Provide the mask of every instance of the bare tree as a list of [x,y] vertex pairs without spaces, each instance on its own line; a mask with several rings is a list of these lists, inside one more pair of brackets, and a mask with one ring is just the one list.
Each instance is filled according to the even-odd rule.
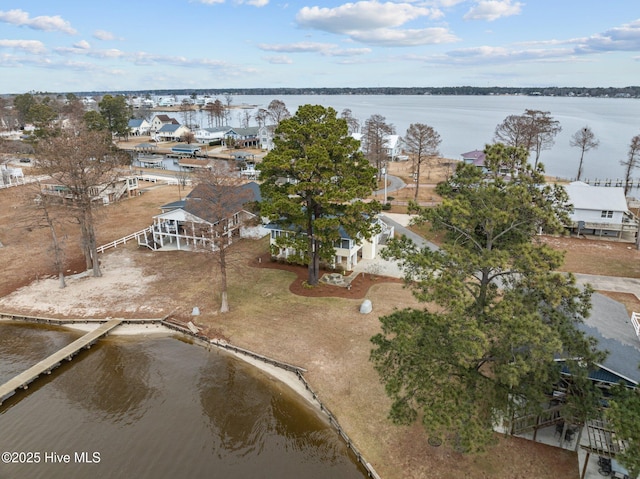
[[640,157],[640,135],[635,135],[631,140],[628,152],[627,160],[621,161],[621,165],[625,167],[625,181],[624,192],[626,196],[631,188],[632,180],[631,182],[631,177],[636,167],[638,167],[638,161]]
[[374,114],[365,121],[362,140],[364,154],[372,165],[378,169],[378,181],[382,176],[382,169],[386,164],[389,159],[389,155],[386,146],[387,136],[395,133],[395,129],[393,125],[386,123],[386,118],[378,114]]
[[350,109],[346,108],[341,113],[340,117],[346,120],[348,128],[348,134],[351,135],[360,131],[360,123],[358,119],[354,117]]
[[51,254],[52,264],[59,279],[59,286],[61,289],[66,287],[65,275],[65,259],[64,240],[66,236],[64,232],[64,209],[59,202],[53,197],[42,193],[42,186],[40,182],[36,181],[25,186],[23,190],[23,211],[22,218],[25,223],[25,227],[30,230],[44,228],[48,229],[51,238],[51,242],[48,250]]
[[498,143],[502,143],[508,146],[519,147],[525,147],[528,151],[530,147],[530,134],[527,121],[525,119],[522,115],[508,115],[496,128],[494,134],[494,142]]
[[441,142],[441,138],[438,132],[432,127],[428,125],[419,123],[414,123],[409,126],[403,141],[407,151],[412,157],[416,183],[414,199],[418,201],[421,169],[421,165],[425,163],[439,154],[438,148]]
[[500,124],[496,128],[494,135],[494,141],[502,143],[508,146],[518,147],[522,146],[535,154],[534,168],[537,168],[541,152],[552,147],[556,136],[562,129],[558,121],[553,119],[548,111],[543,111],[526,109],[523,115],[510,115]]
[[192,105],[190,101],[186,98],[182,100],[179,108],[183,118],[183,123],[188,128],[193,129],[195,125],[194,124],[195,113]]
[[75,217],[80,225],[82,241],[82,248],[85,258],[87,270],[92,269],[94,276],[99,277],[101,273],[97,253],[95,226],[96,206],[102,204],[99,195],[113,184],[120,174],[117,168],[129,163],[130,159],[127,154],[113,147],[110,133],[102,131],[72,130],[63,130],[56,135],[38,143],[38,165],[44,173],[50,175],[59,185],[65,204]]
[[271,121],[271,123],[277,126],[282,120],[292,117],[284,102],[277,99],[273,99],[269,104],[266,110],[266,115]]
[[240,235],[240,229],[250,215],[245,212],[246,205],[256,200],[257,185],[254,183],[244,184],[241,179],[231,176],[219,166],[198,172],[195,178],[197,184],[186,200],[185,209],[208,222],[202,225],[200,233],[209,240],[204,250],[215,257],[215,263],[219,272],[221,300],[220,312],[225,313],[229,311],[227,276],[229,263],[228,247],[232,242],[234,237]]
[[577,177],[578,182],[581,179],[584,155],[586,152],[599,146],[599,140],[596,139],[594,133],[587,125],[574,133],[570,142],[570,146],[580,148],[581,152]]
[[227,125],[231,124],[231,112],[233,100],[233,95],[229,93],[224,94],[226,106],[225,104],[225,107],[224,112],[226,123]]
[[194,142],[195,140],[195,135],[193,132],[189,131],[182,136],[182,140],[188,144],[190,144]]
[[207,103],[205,106],[205,111],[207,112],[209,128],[214,126],[218,127],[223,125],[225,116],[225,109],[223,104],[218,98],[212,103]]

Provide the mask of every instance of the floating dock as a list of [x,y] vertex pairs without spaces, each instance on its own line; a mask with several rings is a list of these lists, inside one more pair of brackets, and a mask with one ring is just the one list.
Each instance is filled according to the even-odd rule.
[[0,405],[8,398],[14,395],[17,389],[27,389],[29,384],[43,374],[50,374],[51,371],[59,366],[65,359],[69,361],[83,348],[88,349],[99,339],[107,335],[109,332],[122,323],[123,319],[112,319],[105,322],[96,328],[33,366],[0,386]]

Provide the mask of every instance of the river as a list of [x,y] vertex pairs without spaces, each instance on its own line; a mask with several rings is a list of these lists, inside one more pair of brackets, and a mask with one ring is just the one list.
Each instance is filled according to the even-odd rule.
[[[138,478],[219,478],[232,479],[277,478],[281,479],[308,478],[364,479],[366,474],[344,442],[317,411],[289,389],[251,366],[216,349],[210,351],[172,336],[110,336],[30,386],[26,392],[20,392],[0,406],[0,452],[39,453],[31,456],[32,463],[0,464],[0,478]],[[77,337],[78,333],[61,328],[26,324],[0,323],[0,381],[5,381]]]
[[[492,142],[496,126],[509,115],[524,113],[525,109],[548,111],[554,119],[559,121],[562,129],[551,149],[542,152],[541,159],[550,175],[570,179],[576,177],[580,150],[569,145],[572,135],[581,128],[589,125],[600,142],[599,147],[586,153],[583,179],[623,178],[623,168],[619,162],[626,159],[631,138],[640,133],[640,99],[527,96],[356,95],[281,95],[277,97],[257,95],[238,95],[233,97],[232,105],[254,107],[249,110],[254,113],[256,108],[266,108],[273,99],[282,100],[292,114],[303,104],[317,104],[334,107],[339,114],[347,107],[362,125],[372,114],[380,114],[395,127],[397,134],[404,135],[410,123],[425,123],[435,128],[443,138],[439,151],[447,158],[461,159],[461,153],[476,149],[483,149],[485,144]],[[244,114],[244,110],[237,110],[231,120],[232,127],[240,125]],[[207,116],[203,113],[195,120],[203,127],[209,127]],[[170,112],[179,122],[183,121],[180,112]]]

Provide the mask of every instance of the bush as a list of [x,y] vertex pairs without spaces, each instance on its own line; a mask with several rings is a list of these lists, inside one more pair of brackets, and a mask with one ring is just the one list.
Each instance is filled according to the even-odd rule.
[[392,205],[390,205],[392,204],[388,202],[383,204],[382,203],[381,209],[385,211],[391,210]]

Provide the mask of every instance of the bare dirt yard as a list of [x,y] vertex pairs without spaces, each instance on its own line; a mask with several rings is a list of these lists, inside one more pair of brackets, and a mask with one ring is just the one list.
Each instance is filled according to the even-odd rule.
[[[496,436],[496,445],[481,455],[463,455],[444,446],[433,447],[421,426],[401,427],[392,425],[386,416],[390,403],[368,359],[371,346],[368,339],[379,331],[379,317],[402,307],[417,305],[409,290],[396,280],[362,274],[349,290],[327,285],[310,290],[302,285],[306,270],[267,261],[267,241],[263,240],[242,240],[232,247],[230,283],[230,314],[218,315],[219,299],[218,275],[215,261],[205,253],[177,251],[154,252],[131,243],[105,253],[101,259],[103,276],[97,279],[83,274],[69,278],[67,288],[59,290],[57,280],[51,276],[52,267],[48,251],[49,240],[45,229],[34,228],[24,221],[25,206],[20,187],[0,191],[0,260],[6,269],[0,279],[0,311],[61,317],[159,317],[169,314],[178,321],[188,321],[193,307],[197,305],[202,313],[195,322],[208,336],[222,338],[237,345],[307,369],[306,377],[380,475],[385,479],[428,478],[578,478],[578,466],[575,453],[517,438]],[[103,208],[97,227],[99,245],[147,227],[162,204],[179,199],[178,187],[149,184],[142,195]],[[81,273],[85,268],[78,248],[78,227],[70,223],[66,228],[67,268],[69,274]],[[375,308],[373,314],[363,315],[358,312],[363,296],[371,299]]]

